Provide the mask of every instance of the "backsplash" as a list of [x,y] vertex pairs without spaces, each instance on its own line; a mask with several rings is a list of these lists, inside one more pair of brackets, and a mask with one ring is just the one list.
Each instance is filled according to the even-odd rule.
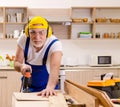
[[12,39],[9,40],[5,39],[7,40],[1,39],[0,42],[0,55],[4,60],[3,62],[0,58],[0,66],[4,66],[9,65],[10,61],[7,59],[6,58],[7,53],[10,57],[15,56],[16,44],[16,40],[12,40]]
[[120,64],[120,47],[119,49],[120,44],[120,40],[106,39],[102,40],[104,39],[99,40],[101,39],[92,39],[94,40],[86,39],[87,40],[83,39],[78,39],[76,40],[62,40],[63,48],[63,57],[62,64],[69,65],[88,65],[90,55],[110,55],[112,56],[113,64],[116,65]]
[[[63,56],[61,64],[64,65],[88,65],[89,60],[89,56],[93,54],[101,55],[105,54],[110,55],[112,56],[113,64],[116,65],[120,64],[120,42],[119,38],[118,40],[107,39],[109,40],[105,39],[107,40],[103,39],[102,40],[96,39],[97,40],[92,39],[94,40],[86,39],[87,40],[83,39],[74,39],[76,40],[72,39],[72,40],[63,39],[61,40],[63,47]],[[15,55],[16,46],[16,42],[15,38],[13,41],[12,39],[8,40],[2,40],[1,38],[0,43],[0,55],[4,56],[4,58],[6,54],[13,55]]]

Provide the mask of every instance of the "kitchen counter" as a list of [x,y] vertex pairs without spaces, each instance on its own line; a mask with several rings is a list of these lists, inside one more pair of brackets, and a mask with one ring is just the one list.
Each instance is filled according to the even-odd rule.
[[116,66],[104,67],[97,67],[83,66],[69,66],[65,67],[61,67],[61,71],[64,71],[66,76],[65,78],[69,80],[71,80],[79,84],[85,85],[89,82],[87,81],[98,79],[96,80],[100,80],[101,79],[101,75],[104,74],[109,73],[113,73],[113,74],[115,78],[120,78],[120,66]]
[[2,70],[8,71],[12,71],[10,70],[15,71],[14,68],[15,67],[5,66],[0,66],[0,71],[4,71]]
[[[87,66],[83,65],[78,65],[80,66],[64,66],[60,67],[60,70],[73,70],[86,69],[120,69],[120,64],[119,66],[115,66],[103,67],[92,67],[85,65]],[[3,70],[7,70],[8,71],[12,70],[13,72],[14,68],[15,67],[5,66],[0,66],[0,71]]]
[[101,67],[99,66],[100,67],[95,66],[93,67],[85,65],[80,65],[78,66],[64,66],[60,67],[60,70],[73,70],[86,69],[120,69],[120,65],[108,66]]

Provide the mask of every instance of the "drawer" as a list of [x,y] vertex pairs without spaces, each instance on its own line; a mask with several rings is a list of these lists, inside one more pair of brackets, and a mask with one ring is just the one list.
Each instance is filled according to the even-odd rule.
[[7,77],[7,72],[1,71],[0,72],[0,79],[6,79]]

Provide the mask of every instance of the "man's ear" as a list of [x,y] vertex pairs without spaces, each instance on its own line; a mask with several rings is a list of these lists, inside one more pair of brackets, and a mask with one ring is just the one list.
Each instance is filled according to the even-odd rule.
[[28,38],[29,34],[29,30],[28,25],[26,25],[25,30],[25,34]]
[[52,28],[49,26],[47,31],[48,31],[47,35],[48,33],[47,37],[50,37],[52,34]]

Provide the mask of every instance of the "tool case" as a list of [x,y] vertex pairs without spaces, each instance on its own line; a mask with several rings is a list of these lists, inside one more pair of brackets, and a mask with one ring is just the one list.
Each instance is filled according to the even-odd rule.
[[109,97],[112,98],[119,98],[120,96],[120,79],[114,79],[112,78],[108,80],[96,80],[88,81],[88,82],[87,86],[101,90],[106,92]]

